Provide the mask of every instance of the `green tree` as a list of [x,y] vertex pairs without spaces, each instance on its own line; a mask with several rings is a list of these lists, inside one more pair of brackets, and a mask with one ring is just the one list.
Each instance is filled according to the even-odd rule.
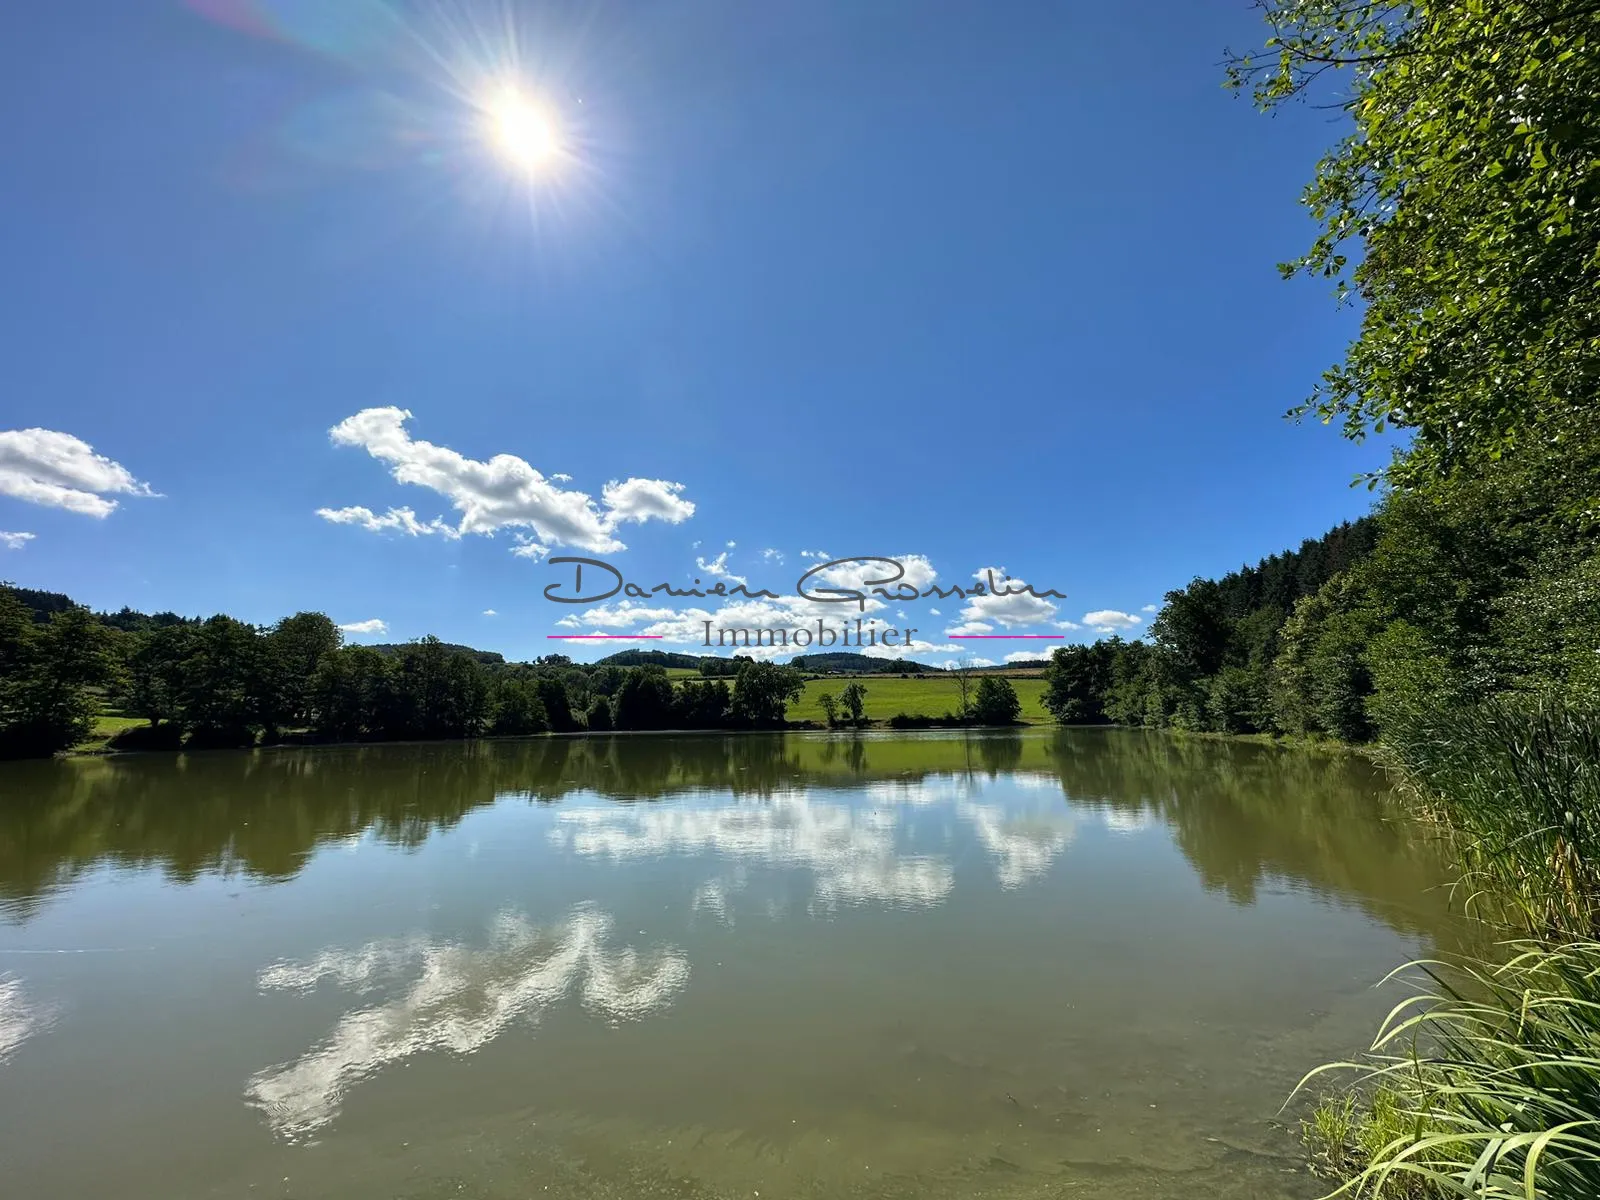
[[1010,681],[1002,676],[985,674],[979,682],[972,708],[972,719],[982,725],[1007,725],[1017,723],[1021,713],[1021,704]]
[[267,635],[264,651],[271,680],[273,719],[294,727],[304,727],[310,724],[311,694],[312,682],[323,659],[337,651],[342,644],[342,633],[325,614],[313,612],[301,612],[279,621]]
[[674,724],[684,728],[699,729],[723,727],[727,724],[731,699],[729,686],[721,679],[703,681],[691,679],[683,682],[677,688],[673,704]]
[[1054,650],[1044,673],[1045,687],[1042,704],[1059,724],[1097,724],[1107,721],[1106,702],[1112,683],[1113,665],[1123,646],[1119,638],[1108,641],[1099,641],[1091,645],[1072,645],[1059,647]]
[[823,711],[827,725],[832,728],[837,724],[839,709],[838,700],[830,692],[822,692],[818,697],[818,702]]
[[1265,56],[1233,56],[1229,79],[1269,109],[1323,87],[1323,76],[1339,75],[1335,96],[1354,127],[1321,161],[1304,200],[1322,229],[1309,251],[1284,271],[1336,279],[1341,296],[1359,296],[1364,305],[1360,335],[1298,413],[1341,423],[1354,439],[1390,425],[1415,430],[1413,448],[1390,469],[1395,479],[1410,482],[1496,457],[1509,447],[1561,436],[1573,414],[1593,404],[1600,373],[1600,290],[1593,285],[1600,249],[1600,8],[1594,0],[1265,0],[1271,35]]
[[859,727],[865,723],[864,704],[867,691],[866,687],[858,680],[851,680],[841,689],[840,702],[846,717],[851,724]]
[[496,735],[528,735],[548,729],[548,720],[534,680],[503,672],[494,679],[491,689],[491,706],[493,714],[489,729]]
[[196,626],[187,642],[187,652],[180,667],[179,714],[195,745],[239,745],[254,742],[263,705],[265,677],[261,640],[255,627],[219,614]]
[[663,667],[650,665],[629,668],[627,676],[611,701],[612,727],[619,730],[658,730],[671,727],[675,697],[671,681]]
[[46,757],[84,740],[90,734],[99,702],[94,690],[106,685],[113,676],[113,632],[85,609],[75,606],[53,613],[48,623],[39,627],[12,597],[0,593],[0,709],[0,757]]
[[784,722],[787,704],[798,699],[804,692],[804,676],[793,668],[763,661],[746,661],[739,670],[731,695],[732,715],[741,722],[758,727],[779,726]]
[[180,718],[183,683],[183,665],[189,650],[190,629],[182,624],[155,627],[147,632],[130,635],[130,650],[127,659],[122,690],[122,701],[125,708],[146,718],[153,728],[163,721],[176,721]]
[[392,688],[389,677],[391,668],[390,660],[377,650],[366,646],[348,646],[324,657],[319,664],[311,685],[311,727],[323,737],[348,740],[366,737],[402,736],[385,725],[385,716]]

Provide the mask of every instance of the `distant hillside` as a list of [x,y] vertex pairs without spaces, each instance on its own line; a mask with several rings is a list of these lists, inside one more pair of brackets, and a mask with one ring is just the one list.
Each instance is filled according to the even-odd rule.
[[[149,614],[125,607],[115,613],[96,613],[97,618],[105,624],[127,632],[137,632],[165,626],[200,623],[202,619],[197,617],[184,617],[168,612]],[[33,614],[36,621],[47,622],[52,614],[80,606],[67,595],[20,587],[7,583],[0,583],[0,588],[15,594]],[[448,649],[468,654],[484,665],[504,664],[503,654],[457,644],[447,644]],[[399,644],[378,644],[371,647],[383,654],[394,654],[403,647]]]
[[[486,665],[500,665],[506,661],[500,652],[485,651],[461,644],[441,643],[446,650],[467,654],[480,663]],[[385,655],[393,655],[407,648],[409,644],[381,643],[369,645],[369,648]]]
[[917,674],[938,672],[939,668],[930,667],[916,662],[878,657],[849,652],[830,652],[796,657],[788,664],[805,672],[820,674]]
[[702,656],[676,652],[668,652],[659,650],[627,649],[609,655],[599,660],[595,665],[605,665],[625,667],[654,665],[669,668],[700,670]]
[[[36,621],[45,622],[55,613],[82,606],[65,594],[20,587],[9,583],[0,583],[0,588],[12,593],[31,611]],[[170,612],[147,614],[125,607],[116,613],[101,613],[95,614],[103,623],[125,631],[137,631],[157,627],[198,622],[199,618],[185,618]]]

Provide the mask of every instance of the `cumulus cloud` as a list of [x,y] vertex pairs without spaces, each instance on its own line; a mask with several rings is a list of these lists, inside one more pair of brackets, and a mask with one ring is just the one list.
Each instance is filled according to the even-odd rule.
[[1082,619],[1084,624],[1096,633],[1109,634],[1128,630],[1143,623],[1142,617],[1116,610],[1098,610],[1084,614]]
[[762,560],[766,562],[771,562],[780,565],[784,564],[785,558],[782,552],[774,548],[767,548],[762,550],[761,555]]
[[1069,631],[1074,631],[1083,628],[1079,623],[1069,620],[1062,620],[1054,623],[1057,628]]
[[1018,651],[1005,655],[1004,662],[1008,663],[1035,662],[1049,659],[1051,652],[1048,648],[1042,651]]
[[157,496],[147,484],[139,481],[123,465],[95,452],[90,445],[71,434],[37,428],[0,431],[0,495],[103,519],[116,509],[119,501],[107,497],[119,494],[142,496]]
[[1155,604],[1147,604],[1142,607],[1141,611],[1147,613],[1154,613],[1159,611],[1159,606]]
[[496,610],[490,608],[483,610],[482,616],[493,617],[498,615]]
[[[966,625],[949,632],[968,632],[967,626],[971,626],[970,632],[984,632],[996,623],[1009,629],[1048,623],[1055,617],[1057,606],[1047,599],[1022,591],[1007,595],[989,594],[971,597],[959,613]],[[1009,576],[1003,567],[986,567],[974,573],[973,578],[990,587],[991,583],[1002,591],[1025,588],[1027,581]],[[987,627],[982,630],[976,628],[980,623]]]
[[[522,534],[513,553],[526,557],[541,558],[551,545],[569,545],[597,553],[615,552],[626,547],[615,535],[621,524],[657,519],[677,525],[694,514],[695,505],[683,497],[684,485],[669,481],[634,478],[605,484],[598,506],[590,494],[557,486],[565,477],[546,476],[516,455],[498,454],[486,461],[473,460],[447,447],[413,438],[404,425],[413,414],[393,406],[363,409],[330,429],[333,444],[360,448],[387,465],[396,482],[427,488],[445,498],[460,516],[453,533],[491,535],[503,528],[533,532]],[[442,532],[446,525],[439,517],[412,530],[399,517],[394,525],[367,525],[370,509],[356,508],[319,510],[326,518],[328,513],[358,513],[343,520],[370,528],[404,528],[406,532]]]
[[34,539],[35,535],[30,532],[16,532],[0,531],[0,547],[9,550],[18,550],[24,547],[27,542]]
[[377,618],[339,625],[339,629],[346,633],[361,635],[385,634],[389,631],[385,620]]
[[994,625],[980,621],[968,621],[952,626],[946,630],[947,636],[979,635],[993,632]]

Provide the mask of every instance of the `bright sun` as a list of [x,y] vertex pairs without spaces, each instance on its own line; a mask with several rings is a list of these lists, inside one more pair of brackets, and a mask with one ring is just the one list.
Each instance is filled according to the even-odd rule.
[[510,163],[530,174],[545,170],[559,154],[560,146],[555,126],[547,114],[515,91],[508,89],[500,94],[487,108],[491,136],[496,148]]

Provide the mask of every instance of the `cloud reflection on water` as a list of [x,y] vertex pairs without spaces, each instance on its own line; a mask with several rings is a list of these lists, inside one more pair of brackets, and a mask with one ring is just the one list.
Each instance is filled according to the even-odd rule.
[[419,938],[374,942],[349,951],[327,950],[306,961],[277,963],[260,972],[257,983],[265,990],[307,991],[326,978],[344,988],[367,992],[412,969],[421,976],[397,999],[346,1013],[323,1042],[299,1058],[255,1074],[246,1085],[247,1101],[263,1111],[277,1133],[290,1138],[303,1137],[333,1120],[347,1091],[386,1066],[432,1048],[465,1055],[483,1047],[519,1018],[534,1017],[577,987],[584,1007],[613,1021],[641,1018],[669,1004],[688,979],[689,962],[677,948],[606,950],[612,918],[589,905],[580,905],[559,925],[539,928],[517,913],[503,912],[495,919],[487,946],[479,947]]
[[583,856],[623,861],[674,853],[715,852],[729,858],[753,860],[765,865],[807,868],[815,875],[817,901],[825,906],[873,901],[911,907],[936,905],[953,887],[953,870],[943,858],[901,853],[897,847],[897,819],[892,815],[812,799],[806,792],[781,793],[758,804],[724,804],[716,807],[582,808],[560,812],[550,836],[553,843]]
[[[928,907],[942,902],[954,886],[954,871],[946,856],[911,852],[905,848],[907,810],[943,805],[970,827],[972,835],[991,854],[1000,885],[1011,890],[1043,875],[1074,838],[1072,817],[1055,803],[1038,810],[973,800],[984,791],[954,776],[920,781],[880,781],[861,789],[862,804],[854,806],[823,799],[804,791],[783,792],[759,803],[574,808],[557,813],[551,843],[580,855],[620,862],[665,855],[711,852],[736,860],[812,871],[819,905],[876,902],[905,907]],[[692,906],[728,921],[728,888],[715,879],[701,888]]]
[[50,1023],[49,1014],[28,1000],[21,981],[14,977],[0,976],[0,1065],[25,1041],[41,1031]]

